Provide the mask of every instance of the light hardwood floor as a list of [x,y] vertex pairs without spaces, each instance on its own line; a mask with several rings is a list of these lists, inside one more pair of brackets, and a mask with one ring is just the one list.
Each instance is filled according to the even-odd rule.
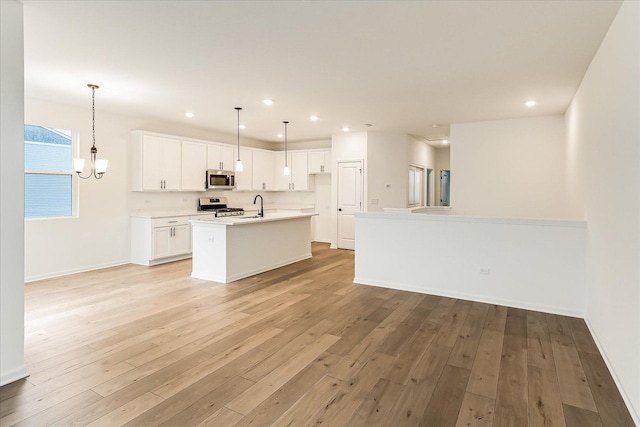
[[315,425],[338,426],[630,426],[634,425],[583,320],[486,304],[352,284],[354,259],[351,251],[330,250],[325,244],[313,244],[314,258],[226,285],[190,279],[190,259],[150,268],[130,265],[26,284],[26,358],[31,377],[0,388],[0,425],[181,426],[294,426]]

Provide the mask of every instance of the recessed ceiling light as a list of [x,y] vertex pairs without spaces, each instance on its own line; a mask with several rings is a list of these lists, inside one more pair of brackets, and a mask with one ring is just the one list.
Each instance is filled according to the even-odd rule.
[[195,113],[191,112],[187,112],[186,111],[185,116],[191,118],[195,117]]
[[347,127],[343,127],[342,130],[344,132],[348,132],[350,129]]
[[312,115],[311,117],[310,115],[310,120],[313,121],[318,121],[319,117],[314,115]]
[[273,104],[275,102],[271,99],[264,99],[263,102],[264,104],[269,106]]
[[449,143],[449,140],[448,139],[444,139],[442,142],[442,144],[446,144],[445,145]]
[[537,105],[537,102],[534,100],[529,100],[525,102],[525,106],[529,107],[533,107],[533,106]]
[[246,129],[246,125],[242,124],[238,126],[240,130],[241,129]]
[[437,123],[435,123],[431,126],[434,128],[440,127],[441,126]]
[[277,136],[278,138],[282,138],[283,136],[283,134],[282,133],[278,133]]

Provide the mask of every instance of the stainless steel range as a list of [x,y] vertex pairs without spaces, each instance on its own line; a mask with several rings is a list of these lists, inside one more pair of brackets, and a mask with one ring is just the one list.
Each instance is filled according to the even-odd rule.
[[215,198],[199,198],[198,211],[207,211],[215,213],[215,217],[220,217],[239,216],[244,215],[244,208],[231,208],[227,206],[227,197],[217,197]]

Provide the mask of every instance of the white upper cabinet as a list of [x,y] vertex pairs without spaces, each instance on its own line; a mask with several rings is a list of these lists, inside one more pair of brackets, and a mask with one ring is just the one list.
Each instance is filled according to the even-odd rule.
[[208,145],[208,169],[225,170],[233,171],[235,163],[234,156],[234,150],[232,146],[212,145]]
[[331,160],[332,162],[331,150],[324,150],[320,151],[308,151],[308,173],[310,174],[331,173]]
[[[144,131],[133,131],[131,147],[131,173],[132,191],[206,191],[206,169],[234,171],[237,160],[235,146],[167,135]],[[284,153],[246,147],[242,147],[239,152],[243,165],[243,172],[236,171],[236,189],[246,191],[309,191],[309,174],[326,174],[331,172],[331,151],[322,149],[289,151],[286,156],[291,175],[285,176],[283,172],[285,162]]]
[[179,191],[181,187],[181,140],[137,133],[133,137],[131,162],[132,168],[132,190],[137,191],[159,191],[168,190]]
[[235,171],[236,189],[239,190],[252,190],[253,161],[253,154],[252,150],[244,148],[240,148],[240,158],[242,162],[243,167],[243,171]]
[[182,191],[206,191],[207,149],[207,144],[203,143],[187,141],[182,141]]
[[257,191],[264,190],[271,191],[275,190],[274,175],[274,160],[275,162],[274,154],[270,152],[258,150],[253,150],[253,154],[252,189]]
[[308,182],[308,156],[306,151],[294,151],[288,153],[287,162],[290,171],[290,175],[284,175],[283,171],[285,163],[284,152],[275,153],[276,157],[274,174],[275,176],[276,190],[285,191],[306,191],[309,189]]

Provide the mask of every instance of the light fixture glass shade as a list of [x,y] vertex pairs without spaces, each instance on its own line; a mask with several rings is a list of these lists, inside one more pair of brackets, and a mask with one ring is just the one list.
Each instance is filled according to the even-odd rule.
[[76,173],[80,173],[83,171],[84,167],[85,160],[81,158],[74,158],[73,161],[74,170]]
[[236,172],[240,172],[243,171],[243,165],[241,160],[239,158],[236,163],[236,167],[235,168]]
[[288,166],[286,165],[285,165],[283,170],[283,174],[287,176],[290,175],[290,170]]
[[108,164],[108,160],[104,159],[96,159],[95,164],[95,170],[97,174],[101,174],[106,173],[107,168]]

